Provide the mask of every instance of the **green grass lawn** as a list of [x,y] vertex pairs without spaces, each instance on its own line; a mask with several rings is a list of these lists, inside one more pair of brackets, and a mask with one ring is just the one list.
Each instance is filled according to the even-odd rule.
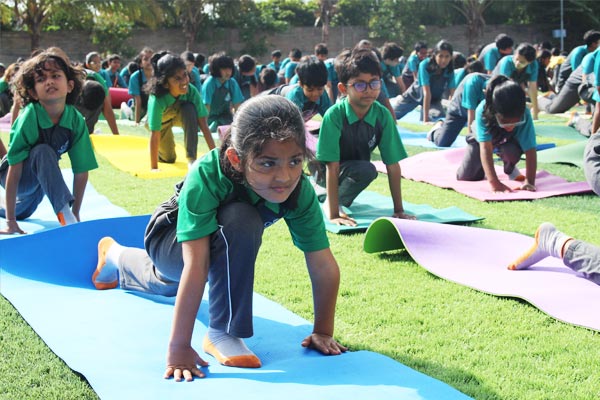
[[[591,399],[600,397],[600,380],[596,377],[600,361],[600,334],[557,321],[521,300],[491,296],[435,277],[419,266],[404,250],[372,255],[361,251],[364,234],[330,235],[332,249],[339,263],[342,275],[336,322],[336,338],[352,350],[369,350],[387,355],[415,369],[440,380],[477,399]],[[97,397],[84,378],[71,370],[52,353],[6,300],[0,297],[0,399],[85,399]],[[412,203],[426,203],[436,207],[458,206],[466,211],[487,218],[473,226],[512,231],[531,235],[542,221],[550,221],[571,235],[599,244],[597,227],[600,198],[594,195],[567,196],[533,201],[486,203],[468,198],[453,191],[437,188],[426,184],[402,180],[403,198]],[[257,264],[255,290],[307,319],[312,321],[312,304],[310,284],[302,255],[291,243],[285,224],[280,222],[267,230]],[[91,182],[98,191],[133,214],[146,214],[170,195],[177,179],[142,180],[116,170],[102,157],[98,157],[100,168],[90,173]],[[548,164],[539,167],[572,181],[584,179],[582,171],[576,167]],[[388,195],[387,178],[381,174],[368,189]],[[142,128],[124,128],[123,133],[144,135]],[[408,147],[411,156],[425,149]],[[106,132],[106,124],[101,122],[98,126]],[[165,348],[156,348],[157,352],[165,353]]]

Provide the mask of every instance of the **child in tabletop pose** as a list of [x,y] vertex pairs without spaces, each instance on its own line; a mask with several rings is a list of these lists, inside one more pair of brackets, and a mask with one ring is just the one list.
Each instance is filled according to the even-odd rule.
[[394,207],[393,216],[398,218],[415,219],[404,212],[401,193],[401,173],[399,161],[407,156],[396,127],[395,121],[387,109],[375,101],[382,87],[380,63],[373,51],[365,48],[360,48],[353,51],[346,60],[338,64],[339,90],[346,98],[332,106],[326,113],[322,122],[316,149],[317,163],[311,163],[310,168],[317,184],[326,188],[327,194],[325,212],[331,222],[340,225],[356,226],[356,221],[344,213],[341,206],[349,207],[357,196],[378,176],[375,167],[369,160],[373,150],[378,147],[387,169],[390,190]]
[[154,70],[154,75],[150,83],[150,94],[148,102],[148,126],[151,132],[150,147],[150,161],[152,170],[157,170],[159,161],[166,163],[174,163],[176,159],[175,143],[172,129],[173,125],[179,124],[183,127],[187,161],[189,166],[197,159],[198,128],[200,128],[209,149],[213,149],[215,145],[208,126],[206,117],[208,113],[201,100],[200,94],[190,81],[184,61],[179,57],[166,52],[161,52],[153,55],[151,60]]
[[[495,152],[502,159],[504,166],[504,172],[513,180],[524,180],[520,189],[536,191],[535,182],[537,166],[537,156],[535,132],[531,112],[526,108],[525,93],[519,84],[502,75],[497,75],[488,82],[485,98],[477,107],[475,111],[475,131],[467,136],[467,148],[462,163],[458,168],[457,175],[457,180],[474,181],[487,179],[493,192],[508,192],[513,191],[499,180],[494,167],[493,158]],[[526,177],[522,176],[516,166],[524,152],[526,159]]]
[[194,325],[207,280],[209,284],[209,326],[202,348],[225,366],[255,368],[261,367],[261,360],[245,344],[243,339],[253,335],[252,308],[254,269],[264,230],[279,219],[284,219],[290,231],[294,245],[303,251],[313,287],[314,331],[302,341],[302,346],[316,349],[326,355],[337,355],[347,350],[333,338],[335,307],[339,284],[339,268],[330,250],[321,212],[315,193],[303,172],[303,163],[309,152],[306,147],[304,122],[296,106],[282,96],[259,96],[247,100],[239,109],[220,149],[214,149],[199,159],[171,199],[158,207],[151,219],[145,234],[145,250],[123,247],[107,236],[99,242],[98,265],[91,280],[98,289],[120,288],[176,297],[172,329],[168,345],[165,378],[174,377],[177,382],[205,376],[199,367],[208,365],[191,346]]
[[[24,233],[16,222],[31,216],[45,196],[47,196],[60,223],[64,225],[78,222],[81,207],[88,178],[88,171],[98,167],[93,151],[84,119],[74,106],[83,85],[83,71],[74,67],[64,52],[57,48],[49,48],[23,63],[15,79],[15,85],[25,105],[11,128],[9,149],[0,166],[0,182],[6,191],[4,204],[0,205],[0,215],[6,218],[7,225],[0,233]],[[68,154],[74,175],[73,182],[73,194],[69,190],[60,171],[59,160],[64,153]]]

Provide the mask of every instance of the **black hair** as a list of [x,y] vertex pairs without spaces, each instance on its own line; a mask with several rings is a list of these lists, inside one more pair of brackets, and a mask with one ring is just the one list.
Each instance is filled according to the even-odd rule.
[[352,49],[348,48],[344,48],[333,60],[334,69],[338,78],[339,82],[341,75],[346,75],[346,67],[345,65],[347,61],[352,53]]
[[302,56],[302,53],[298,48],[294,48],[290,51],[289,56],[290,58],[295,60],[299,60]]
[[397,44],[393,42],[386,42],[380,50],[383,60],[389,59],[390,60],[397,60],[403,55],[404,51],[402,47]]
[[196,53],[194,54],[195,58],[194,63],[196,67],[200,69],[204,66],[206,59],[206,55],[202,53]]
[[108,61],[109,63],[115,60],[117,60],[121,61],[121,57],[117,54],[113,54],[108,57]]
[[253,70],[256,66],[256,60],[251,56],[246,54],[239,57],[238,62],[238,66],[240,73],[247,73]]
[[340,60],[339,71],[337,70],[339,81],[343,84],[347,84],[351,78],[356,77],[362,73],[366,73],[375,76],[381,77],[381,66],[379,61],[375,54],[372,50],[365,48],[360,48],[352,51],[345,56],[345,60]]
[[277,73],[274,69],[267,67],[262,69],[259,75],[259,82],[261,86],[261,90],[266,90],[274,87],[277,83],[278,78]]
[[315,55],[323,55],[327,56],[329,52],[328,49],[327,44],[323,43],[317,43],[319,44],[315,45],[314,51]]
[[599,41],[600,39],[600,32],[593,30],[589,30],[584,34],[583,39],[586,45],[589,46]]
[[485,69],[484,65],[481,61],[477,60],[472,60],[466,64],[464,68],[467,74],[475,72],[479,73],[483,73]]
[[497,49],[502,50],[510,48],[514,46],[514,42],[512,38],[509,36],[503,33],[500,34],[495,37],[495,42]]
[[86,109],[91,110],[95,110],[99,108],[103,103],[105,99],[106,94],[104,88],[100,83],[93,80],[88,79],[83,83],[81,95],[80,99],[81,103]]
[[527,61],[531,63],[532,62],[536,59],[536,52],[535,48],[529,43],[525,42],[519,45],[516,50],[516,54],[523,56]]
[[427,67],[427,71],[430,73],[435,73],[440,69],[435,58],[436,55],[443,51],[447,51],[451,56],[450,63],[444,68],[450,72],[454,70],[453,60],[452,62],[453,49],[452,45],[448,42],[444,40],[440,40],[436,45],[430,57],[430,61]]
[[271,53],[271,57],[276,57],[280,58],[282,55],[281,50],[277,50],[279,49],[272,51]]
[[235,183],[244,183],[245,179],[243,173],[234,169],[226,155],[227,149],[231,147],[235,150],[241,161],[244,170],[252,159],[261,154],[266,143],[271,140],[282,142],[290,140],[294,141],[302,151],[304,158],[310,158],[310,152],[306,146],[304,121],[298,107],[289,100],[282,96],[257,96],[245,101],[235,113],[233,121],[222,142],[220,149],[220,164],[225,175]]
[[544,50],[541,50],[538,56],[538,60],[539,59],[551,58],[552,54],[551,54],[550,50],[546,49],[542,49]]
[[180,57],[185,61],[195,63],[195,58],[194,54],[190,51],[185,51],[181,53]]
[[232,58],[224,53],[225,52],[221,52],[212,55],[209,60],[209,69],[210,75],[216,78],[221,78],[221,69],[231,69],[233,72],[234,66],[234,62]]
[[84,73],[83,68],[73,65],[64,51],[57,47],[51,47],[45,50],[41,50],[35,57],[29,59],[22,64],[13,80],[14,86],[23,100],[25,104],[38,101],[28,93],[30,90],[35,91],[35,85],[36,77],[51,68],[56,68],[62,70],[65,74],[67,81],[73,81],[73,89],[66,95],[66,104],[72,105],[76,103],[80,95],[84,79]]
[[525,112],[526,102],[525,92],[520,85],[504,75],[498,75],[489,80],[485,95],[485,103],[483,113],[483,119],[487,127],[490,134],[495,137],[504,132],[497,122],[496,115],[500,113],[503,117],[512,118],[521,118]]
[[467,62],[467,60],[465,56],[460,52],[455,51],[453,54],[452,60],[453,62],[454,68],[462,68],[466,66]]
[[132,61],[127,64],[126,69],[128,70],[129,74],[133,74],[134,72],[139,70],[140,67],[139,66],[138,62]]
[[322,87],[327,84],[328,74],[325,64],[320,60],[313,56],[304,56],[296,68],[296,73],[298,76],[300,84],[311,87]]
[[415,43],[414,48],[415,52],[419,53],[418,52],[423,49],[427,49],[428,47],[426,43],[421,41],[419,41]]
[[186,71],[186,66],[182,58],[166,51],[162,51],[154,54],[151,59],[151,63],[153,67],[154,74],[148,83],[149,93],[153,94],[157,97],[161,97],[170,92],[167,86],[168,78],[173,77],[178,71],[182,70]]

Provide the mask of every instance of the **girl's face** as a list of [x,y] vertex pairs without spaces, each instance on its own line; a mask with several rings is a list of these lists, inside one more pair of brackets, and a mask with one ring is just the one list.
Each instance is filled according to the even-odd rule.
[[94,71],[97,72],[101,69],[101,60],[99,56],[93,56],[88,64],[88,68],[89,68]]
[[231,68],[221,68],[220,71],[220,77],[219,79],[223,82],[231,78],[233,72]]
[[175,74],[167,79],[166,86],[172,96],[176,98],[187,93],[189,86],[189,76],[186,69],[178,69]]
[[521,70],[527,67],[530,63],[523,55],[515,54],[514,58],[513,59],[515,67],[517,70]]
[[35,73],[35,78],[34,89],[30,89],[29,93],[31,97],[39,101],[43,106],[47,106],[58,103],[65,103],[67,95],[74,89],[74,82],[71,80],[67,80],[66,73],[53,62],[46,62],[42,70]]
[[151,59],[153,55],[153,53],[151,52],[146,52],[144,53],[143,53],[140,59],[141,60],[140,64],[140,68],[144,69],[149,68],[151,68]]
[[441,69],[447,67],[450,62],[452,58],[452,54],[446,50],[440,50],[435,56],[435,58],[436,62]]
[[304,158],[302,149],[292,140],[281,142],[270,140],[265,143],[261,153],[250,159],[243,167],[234,150],[230,148],[227,153],[229,159],[235,169],[243,173],[247,184],[260,196],[266,200],[273,203],[281,203],[288,199],[288,198],[296,187],[301,177]]
[[512,132],[517,126],[521,126],[525,123],[524,116],[514,117],[506,117],[499,113],[496,114],[496,119],[499,126],[508,132]]

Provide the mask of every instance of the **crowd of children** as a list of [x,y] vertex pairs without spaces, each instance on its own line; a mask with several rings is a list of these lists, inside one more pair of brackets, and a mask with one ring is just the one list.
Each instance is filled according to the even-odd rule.
[[[379,49],[366,39],[330,58],[326,44],[318,43],[310,56],[294,48],[283,61],[281,50],[272,51],[270,63],[260,64],[250,54],[235,59],[221,51],[207,57],[187,51],[179,55],[146,47],[123,69],[119,55],[110,55],[103,69],[100,53],[90,52],[81,64],[74,63],[58,48],[48,48],[9,66],[0,80],[0,113],[13,115],[9,146],[0,143],[0,182],[2,186],[0,214],[7,221],[0,234],[24,233],[17,222],[31,216],[46,195],[62,225],[78,222],[89,171],[98,167],[89,137],[102,113],[113,134],[119,134],[108,88],[126,88],[134,101],[121,107],[135,123],[146,126],[150,140],[149,169],[159,170],[159,164],[176,162],[173,126],[182,126],[189,172],[172,197],[157,207],[145,233],[145,249],[125,248],[107,236],[98,244],[98,263],[92,279],[97,289],[126,289],[176,297],[173,324],[168,347],[165,377],[188,380],[205,375],[199,367],[207,364],[191,346],[194,322],[205,287],[209,283],[209,327],[202,348],[226,366],[259,367],[262,361],[242,341],[251,335],[254,266],[265,228],[280,219],[286,220],[294,245],[303,251],[313,287],[315,329],[301,344],[332,356],[347,350],[334,339],[334,318],[340,271],[330,249],[323,222],[354,226],[357,222],[345,211],[378,175],[370,157],[377,149],[386,168],[394,218],[415,219],[403,209],[400,160],[408,157],[395,123],[420,105],[420,121],[432,125],[427,138],[440,147],[450,147],[463,128],[467,126],[467,148],[456,174],[458,180],[488,180],[491,191],[511,191],[495,174],[494,155],[499,156],[510,179],[521,181],[521,189],[534,191],[537,166],[534,120],[538,119],[538,87],[545,92],[539,99],[543,112],[563,112],[579,102],[595,103],[592,120],[574,114],[571,123],[590,137],[584,160],[585,175],[594,191],[600,196],[600,109],[600,60],[597,56],[600,32],[590,31],[584,37],[585,44],[576,48],[563,60],[553,59],[550,51],[522,42],[515,48],[513,39],[503,33],[474,56],[464,57],[446,40],[439,41],[430,51],[424,42],[415,43],[413,53],[405,57],[403,47],[389,41]],[[599,248],[564,235],[547,223],[536,231],[535,245],[509,268],[522,270],[548,254],[565,259],[565,264],[600,283]],[[66,152],[70,159],[74,177],[72,193],[65,183],[57,161]],[[210,152],[197,158],[198,131],[203,135]],[[306,123],[318,114],[323,118],[317,132],[307,132]],[[218,148],[211,135],[220,127],[227,131]],[[516,166],[524,153],[526,166],[525,177]],[[315,134],[316,149],[307,148],[307,135]],[[325,194],[322,205],[315,189]]]

